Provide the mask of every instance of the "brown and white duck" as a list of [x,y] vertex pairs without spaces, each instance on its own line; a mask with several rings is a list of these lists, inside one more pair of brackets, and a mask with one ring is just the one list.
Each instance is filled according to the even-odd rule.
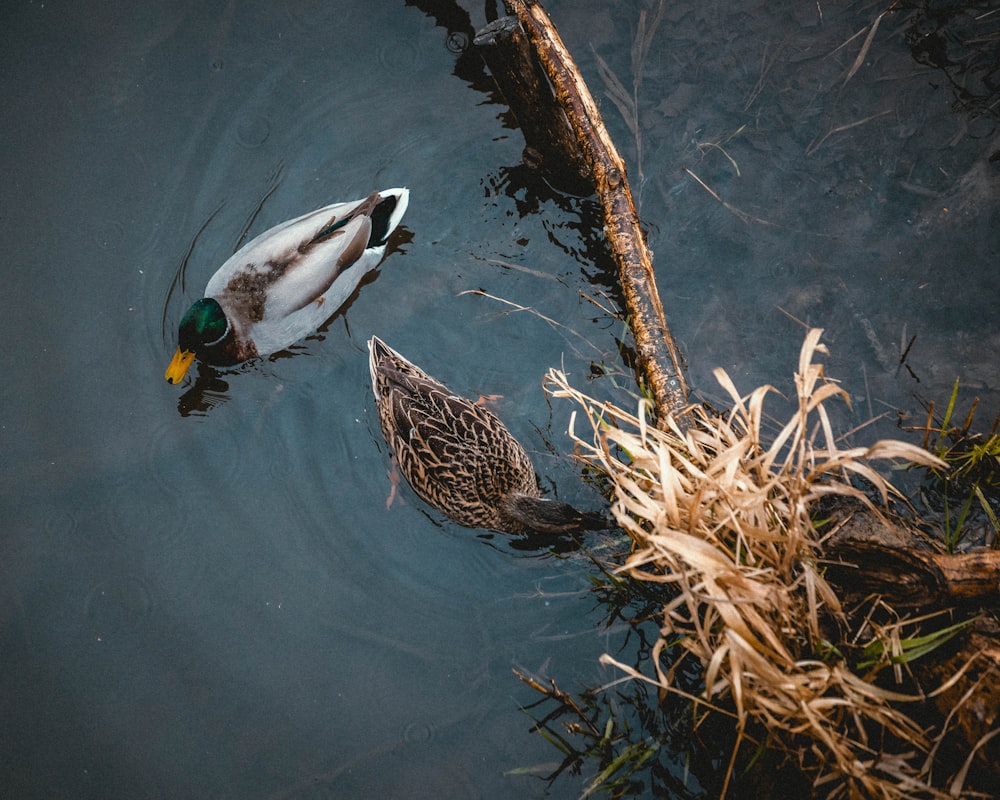
[[316,330],[348,300],[365,274],[380,263],[388,237],[399,224],[408,204],[409,191],[402,187],[373,192],[364,199],[330,205],[276,226],[253,239],[229,258],[209,280],[204,297],[194,303],[180,321],[177,350],[164,376],[170,383],[179,383],[195,358],[209,364],[228,365],[279,351]]

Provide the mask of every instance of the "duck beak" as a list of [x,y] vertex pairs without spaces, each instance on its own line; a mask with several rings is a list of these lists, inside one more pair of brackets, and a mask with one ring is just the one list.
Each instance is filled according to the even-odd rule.
[[182,350],[179,346],[172,360],[165,373],[166,380],[173,384],[179,383],[184,377],[195,357],[195,352],[188,350]]

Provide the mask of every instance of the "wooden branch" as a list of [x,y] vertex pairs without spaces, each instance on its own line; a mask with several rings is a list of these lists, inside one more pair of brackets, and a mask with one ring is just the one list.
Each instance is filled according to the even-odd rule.
[[953,605],[976,605],[995,606],[1000,604],[1000,551],[992,550],[960,554],[947,554],[936,551],[914,533],[877,517],[866,509],[840,510],[834,512],[833,519],[839,519],[839,529],[824,547],[824,558],[828,560],[827,577],[841,588],[863,596],[872,593],[884,594],[894,608],[917,607],[929,608]]
[[651,392],[658,422],[662,426],[669,414],[683,423],[681,413],[688,404],[688,392],[683,374],[681,354],[669,331],[655,281],[651,255],[647,247],[627,178],[625,163],[610,137],[591,94],[578,69],[541,4],[524,0],[504,0],[509,13],[515,14],[550,82],[572,128],[592,177],[604,214],[606,236],[616,263],[635,341],[639,367]]

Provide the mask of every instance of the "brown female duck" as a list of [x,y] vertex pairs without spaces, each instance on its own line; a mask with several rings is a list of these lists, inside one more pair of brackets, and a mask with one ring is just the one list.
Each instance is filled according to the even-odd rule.
[[533,467],[525,451],[497,416],[483,406],[460,397],[374,336],[369,344],[372,383],[382,432],[405,479],[419,497],[460,525],[518,533],[532,532],[554,534],[604,527],[605,519],[598,514],[582,513],[567,504],[541,496]]

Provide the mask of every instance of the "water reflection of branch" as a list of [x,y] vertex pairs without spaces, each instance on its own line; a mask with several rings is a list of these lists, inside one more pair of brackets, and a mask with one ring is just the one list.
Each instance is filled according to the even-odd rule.
[[[167,319],[169,309],[175,292],[179,291],[183,295],[186,291],[186,275],[189,263],[200,239],[210,224],[226,204],[223,200],[205,219],[194,235],[183,258],[177,268],[166,294],[161,315],[161,335],[164,342],[168,342]],[[268,178],[269,185],[254,210],[250,215],[234,248],[233,253],[242,245],[248,234],[250,229],[266,202],[280,185],[283,168],[283,162],[279,162]]]
[[560,690],[557,686],[555,680],[550,678],[548,687],[544,686],[536,679],[521,672],[513,667],[513,672],[519,679],[530,687],[549,698],[553,699],[566,706],[574,712],[584,726],[595,736],[602,736],[600,732],[593,722],[584,712],[572,696]]
[[[601,792],[614,797],[641,796],[663,796],[686,798],[710,796],[699,780],[716,776],[723,749],[706,746],[704,742],[724,738],[724,731],[705,731],[700,740],[696,733],[705,722],[689,712],[689,705],[667,703],[650,698],[648,687],[634,681],[614,689],[610,686],[575,694],[560,689],[554,680],[531,675],[516,666],[513,671],[517,678],[543,697],[521,708],[534,721],[531,731],[542,736],[560,752],[562,759],[555,768],[526,767],[516,771],[522,774],[535,774],[551,785],[564,773],[579,775],[588,765],[597,772],[587,780],[581,797],[589,797]],[[689,677],[675,671],[678,681],[686,683]],[[690,697],[699,691],[693,684]]]

